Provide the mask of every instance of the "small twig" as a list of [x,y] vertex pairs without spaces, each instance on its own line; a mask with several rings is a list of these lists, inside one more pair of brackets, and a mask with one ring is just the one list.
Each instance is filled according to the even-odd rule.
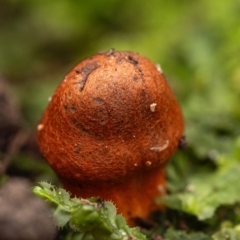
[[14,136],[7,149],[7,150],[2,159],[0,162],[0,176],[6,172],[6,170],[10,164],[14,156],[18,153],[19,149],[23,146],[27,139],[29,135],[28,131],[25,130],[27,129],[20,129]]

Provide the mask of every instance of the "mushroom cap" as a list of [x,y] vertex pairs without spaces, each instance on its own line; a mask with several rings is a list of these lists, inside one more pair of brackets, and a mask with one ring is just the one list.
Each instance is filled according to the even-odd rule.
[[136,53],[130,52],[120,52],[110,51],[106,53],[100,53],[81,62],[73,68],[57,88],[38,126],[38,141],[41,152],[58,175],[63,178],[83,182],[99,182],[106,181],[110,183],[118,182],[133,175],[137,175],[157,167],[164,165],[177,149],[179,141],[183,133],[183,117],[179,106],[160,69],[148,59]]

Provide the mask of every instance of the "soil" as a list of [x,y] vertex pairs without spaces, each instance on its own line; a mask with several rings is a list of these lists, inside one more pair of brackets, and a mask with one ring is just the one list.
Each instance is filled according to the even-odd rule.
[[9,240],[51,240],[55,239],[56,233],[56,228],[52,219],[50,216],[51,212],[48,206],[45,202],[35,196],[31,193],[32,183],[25,178],[15,178],[11,177],[0,189],[0,239]]

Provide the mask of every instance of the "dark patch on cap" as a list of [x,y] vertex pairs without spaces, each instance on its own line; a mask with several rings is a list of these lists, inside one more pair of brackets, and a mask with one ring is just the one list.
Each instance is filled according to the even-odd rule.
[[68,104],[64,105],[64,107],[65,111],[69,111],[75,113],[76,112],[76,108],[75,104]]
[[128,55],[125,59],[126,61],[134,65],[141,76],[143,77],[144,75],[141,68],[139,64],[139,61],[132,56],[133,55]]
[[132,79],[134,80],[132,81],[138,81],[139,79],[139,77],[135,75],[134,75]]
[[127,61],[134,65],[138,65],[139,62],[132,56],[130,55],[128,55],[126,59]]
[[94,102],[95,102],[99,105],[102,105],[104,103],[103,99],[102,99],[98,97],[97,98],[93,98]]
[[77,69],[75,70],[77,74],[81,74],[82,75],[82,79],[78,82],[75,82],[80,85],[79,90],[80,92],[83,91],[85,85],[89,75],[100,66],[95,62],[90,62],[92,63],[87,63],[86,66],[82,67],[81,69]]

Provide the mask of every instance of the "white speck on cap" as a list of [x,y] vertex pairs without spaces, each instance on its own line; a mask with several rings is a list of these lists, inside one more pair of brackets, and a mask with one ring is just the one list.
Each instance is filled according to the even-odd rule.
[[43,129],[44,125],[43,124],[39,124],[37,127],[37,130],[40,131]]
[[151,166],[152,164],[152,162],[150,161],[148,161],[144,164],[147,166]]
[[156,64],[156,66],[157,70],[161,73],[163,73],[162,69],[160,65],[161,64]]
[[157,105],[156,103],[152,103],[150,106],[150,108],[151,112],[155,112],[155,109]]
[[150,148],[151,151],[160,152],[164,150],[168,147],[169,144],[169,140],[167,140],[165,144],[161,146],[155,146]]

